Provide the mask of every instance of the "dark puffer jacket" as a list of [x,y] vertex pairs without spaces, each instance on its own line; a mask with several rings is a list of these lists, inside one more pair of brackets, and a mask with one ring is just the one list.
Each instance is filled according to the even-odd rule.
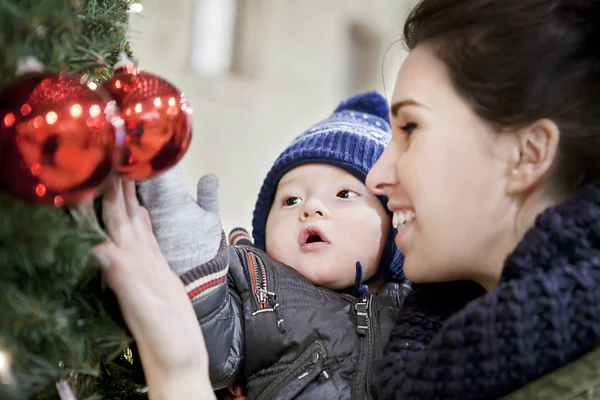
[[[248,399],[357,399],[364,400],[379,396],[375,391],[373,366],[380,357],[404,298],[410,288],[408,283],[386,282],[378,292],[361,299],[314,285],[293,269],[268,257],[263,251],[249,247],[223,246],[213,261],[215,272],[201,279],[197,291],[187,289],[194,297],[194,306],[202,327],[209,353],[211,382],[215,388],[222,388],[242,378],[246,379]],[[225,263],[229,260],[228,274],[223,275],[217,265]],[[184,277],[184,282],[198,281],[198,277]]]

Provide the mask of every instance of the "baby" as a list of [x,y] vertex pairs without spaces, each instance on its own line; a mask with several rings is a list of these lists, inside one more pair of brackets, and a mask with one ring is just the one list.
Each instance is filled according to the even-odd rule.
[[216,390],[245,379],[248,399],[369,399],[376,395],[377,388],[373,386],[373,365],[381,355],[402,302],[409,287],[402,274],[402,256],[393,244],[394,230],[383,200],[370,193],[364,183],[367,173],[383,151],[391,136],[386,99],[373,92],[353,96],[341,103],[329,117],[296,138],[275,161],[260,190],[253,217],[254,246],[227,246],[218,221],[215,178],[210,176],[200,179],[198,189],[198,207],[184,191],[180,176],[174,171],[140,185],[141,200],[150,213],[155,234],[169,264],[182,278],[195,309],[204,334],[209,354],[211,380]]

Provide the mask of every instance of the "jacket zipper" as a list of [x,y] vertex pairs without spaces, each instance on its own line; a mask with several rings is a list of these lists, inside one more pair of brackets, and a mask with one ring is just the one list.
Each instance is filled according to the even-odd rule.
[[245,255],[248,262],[254,296],[257,302],[257,310],[252,313],[253,316],[265,312],[272,312],[275,314],[278,331],[283,334],[287,332],[287,329],[279,311],[279,305],[276,301],[276,293],[269,291],[266,267],[261,258],[254,253],[245,249],[242,250]]
[[266,310],[268,305],[268,285],[266,277],[266,270],[264,264],[256,255],[250,252],[246,252],[246,256],[250,269],[250,273],[252,278],[253,290],[255,297],[257,301],[259,310]]

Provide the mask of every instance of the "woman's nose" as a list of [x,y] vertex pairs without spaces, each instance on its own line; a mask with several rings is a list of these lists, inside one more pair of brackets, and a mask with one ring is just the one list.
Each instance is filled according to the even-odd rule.
[[398,183],[396,171],[396,161],[394,153],[391,149],[392,144],[390,143],[378,160],[368,173],[366,180],[366,186],[373,194],[380,195],[387,195],[390,188]]

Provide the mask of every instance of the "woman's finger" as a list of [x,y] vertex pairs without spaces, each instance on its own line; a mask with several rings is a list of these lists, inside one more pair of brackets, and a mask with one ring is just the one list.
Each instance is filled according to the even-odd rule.
[[136,195],[135,182],[130,180],[124,180],[122,183],[122,191],[127,214],[130,222],[132,231],[138,239],[146,243],[149,242],[149,238],[151,231],[149,232],[143,219],[141,212],[142,208],[140,205]]
[[134,239],[134,235],[127,212],[124,200],[122,186],[120,178],[114,178],[103,196],[102,205],[102,218],[106,227],[107,232],[112,241],[119,247],[125,247],[127,243]]
[[91,256],[95,261],[103,270],[108,285],[117,296],[124,315],[128,321],[128,326],[133,330],[137,330],[130,323],[137,324],[140,319],[136,317],[136,313],[131,314],[130,310],[137,310],[138,304],[143,301],[144,293],[139,293],[148,283],[141,281],[147,280],[147,276],[138,277],[145,272],[140,270],[140,262],[135,259],[128,251],[120,248],[111,242],[107,242],[96,246],[92,249]]
[[148,231],[153,232],[153,229],[151,220],[150,215],[148,211],[145,207],[141,206],[140,207],[140,216],[143,222],[145,227]]
[[164,257],[161,250],[153,231],[150,215],[146,208],[139,206],[139,216],[142,223],[147,233],[148,238],[147,243],[153,250],[156,257]]
[[108,284],[117,294],[121,293],[125,288],[120,287],[127,281],[122,277],[128,273],[124,269],[128,267],[127,263],[124,263],[124,254],[117,246],[110,242],[107,242],[96,246],[92,249],[91,256],[98,266],[102,268]]
[[141,206],[137,197],[135,183],[134,181],[123,181],[123,194],[127,211],[131,224],[133,230],[137,238],[145,244],[149,244],[153,249],[158,257],[163,257],[156,239],[153,232],[150,216],[147,210]]

